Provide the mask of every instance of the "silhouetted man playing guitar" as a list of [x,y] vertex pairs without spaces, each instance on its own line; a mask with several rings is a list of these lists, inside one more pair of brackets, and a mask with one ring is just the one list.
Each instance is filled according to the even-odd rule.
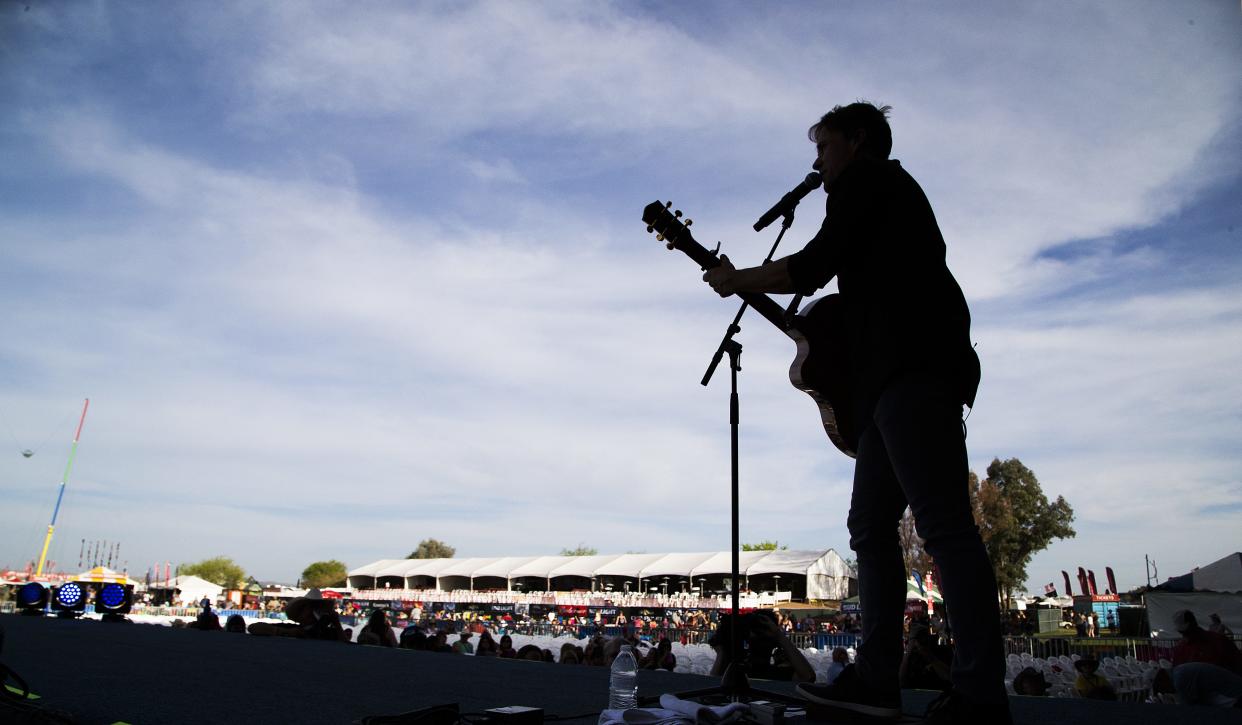
[[830,685],[800,684],[797,689],[807,700],[876,721],[897,719],[902,714],[898,674],[903,653],[902,630],[907,578],[898,537],[898,522],[909,504],[919,533],[938,568],[955,641],[951,691],[928,708],[929,723],[1010,723],[995,577],[974,520],[968,496],[968,466],[961,406],[974,404],[980,366],[969,339],[970,314],[962,292],[945,263],[945,244],[929,203],[916,181],[889,155],[892,143],[886,108],[858,102],[834,108],[808,131],[818,151],[813,167],[821,173],[828,196],[823,226],[801,251],[758,267],[737,270],[725,257],[703,277],[722,297],[737,293],[812,293],[837,278],[852,383],[850,403],[859,431],[848,527],[858,564],[863,630],[856,661]]

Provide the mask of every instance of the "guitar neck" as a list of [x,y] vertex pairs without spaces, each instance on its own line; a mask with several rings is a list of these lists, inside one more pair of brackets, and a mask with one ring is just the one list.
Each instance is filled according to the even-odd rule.
[[[745,292],[736,294],[758,313],[782,331],[787,330],[789,326],[786,319],[784,307],[764,293]],[[683,252],[705,270],[715,268],[721,264],[719,257],[713,252],[708,250],[695,240],[689,230],[684,228],[678,231],[676,239],[672,240],[675,248]],[[663,206],[656,203],[662,211]]]

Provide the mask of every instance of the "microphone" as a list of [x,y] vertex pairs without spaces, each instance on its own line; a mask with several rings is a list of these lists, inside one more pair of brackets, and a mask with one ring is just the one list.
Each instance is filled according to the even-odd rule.
[[819,172],[810,172],[799,185],[785,195],[770,209],[762,215],[753,227],[756,232],[760,231],[781,216],[790,213],[805,196],[821,186],[822,178]]

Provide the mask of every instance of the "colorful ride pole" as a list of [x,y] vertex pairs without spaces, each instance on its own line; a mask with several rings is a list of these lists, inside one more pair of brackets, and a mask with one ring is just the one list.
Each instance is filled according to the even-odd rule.
[[85,402],[79,423],[72,444],[66,468],[60,483],[57,500],[38,561],[35,576],[41,576],[49,547],[51,542],[57,517],[70,471],[72,467],[89,402],[89,397]]

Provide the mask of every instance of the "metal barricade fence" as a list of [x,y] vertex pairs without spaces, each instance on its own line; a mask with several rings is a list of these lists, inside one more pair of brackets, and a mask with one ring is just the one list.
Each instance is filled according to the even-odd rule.
[[[579,639],[588,639],[598,634],[608,638],[619,636],[630,627],[619,625],[570,625],[531,621],[505,624],[499,627],[500,633],[517,634],[531,636],[569,636]],[[828,651],[838,647],[855,648],[860,639],[857,635],[803,632],[790,632],[787,636],[793,644],[801,649],[813,648]],[[715,630],[690,628],[643,628],[639,634],[642,640],[654,643],[663,638],[686,644],[707,644]]]
[[1084,657],[1089,655],[1099,659],[1115,657],[1131,657],[1139,661],[1158,661],[1162,659],[1171,660],[1173,649],[1178,644],[1178,639],[1150,639],[1106,637],[1096,638],[1059,637],[1051,638],[1021,637],[1005,637],[1005,654],[1029,654],[1034,657],[1044,659],[1063,655]]

